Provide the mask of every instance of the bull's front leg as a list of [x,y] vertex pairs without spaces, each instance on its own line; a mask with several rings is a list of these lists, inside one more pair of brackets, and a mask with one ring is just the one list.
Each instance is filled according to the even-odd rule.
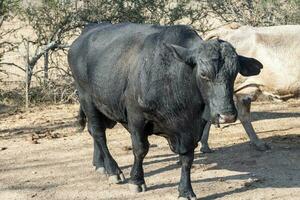
[[179,192],[179,200],[196,200],[196,196],[192,188],[190,175],[191,173],[191,168],[193,163],[194,157],[194,150],[191,151],[185,154],[181,154],[179,155],[181,164],[182,165],[181,172],[181,176],[178,190]]
[[130,125],[130,130],[132,142],[134,158],[134,163],[131,170],[130,175],[131,177],[129,183],[129,189],[133,192],[135,193],[140,192],[145,192],[146,190],[146,186],[144,178],[143,161],[149,150],[149,147],[148,136],[144,131],[144,123],[141,121],[132,121]]

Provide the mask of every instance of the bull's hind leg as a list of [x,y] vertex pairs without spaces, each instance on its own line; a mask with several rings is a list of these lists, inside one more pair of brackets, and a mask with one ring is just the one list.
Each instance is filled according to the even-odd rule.
[[95,140],[95,138],[93,142],[94,144],[93,161],[93,165],[94,165],[96,169],[96,173],[97,172],[101,174],[105,174],[106,173],[104,165],[103,151],[102,153],[99,145]]
[[96,165],[96,166],[101,164],[101,160],[103,157],[103,162],[106,173],[109,175],[109,181],[113,183],[118,183],[126,181],[122,172],[116,162],[111,155],[107,146],[106,136],[105,131],[106,127],[104,127],[105,121],[103,114],[101,117],[93,118],[90,123],[89,121],[88,124],[88,128],[90,133],[93,137],[94,141],[94,161]]
[[94,152],[93,163],[98,171],[102,173],[105,171],[109,177],[109,181],[113,183],[117,183],[124,182],[125,180],[124,176],[118,165],[111,155],[107,146],[106,133],[105,135],[106,125],[110,120],[103,115],[102,113],[97,110],[95,106],[91,103],[86,103],[84,100],[81,104],[87,116],[88,126],[88,131],[92,136],[94,140]]
[[[89,105],[89,104],[84,95],[81,95],[85,93],[80,93],[78,89],[78,94],[80,102],[80,106],[79,110],[78,119],[79,131],[83,131],[86,125],[87,120],[85,111],[88,112],[90,118],[96,117],[96,115],[97,111],[94,111],[96,109],[92,107],[94,106]],[[97,172],[101,174],[105,174],[104,161],[103,157],[103,153],[98,145],[94,139],[94,143],[93,162],[93,166],[95,166]],[[96,113],[94,114],[93,114],[94,112]]]

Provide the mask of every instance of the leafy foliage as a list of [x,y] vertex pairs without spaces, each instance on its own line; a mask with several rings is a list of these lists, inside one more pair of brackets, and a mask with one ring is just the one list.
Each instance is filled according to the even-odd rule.
[[247,25],[256,26],[269,26],[273,25],[296,24],[300,24],[300,0],[245,0],[241,1],[231,0],[213,0],[211,1],[207,0],[207,5],[209,10],[223,22],[236,22]]
[[92,1],[86,1],[85,5],[81,10],[81,19],[84,21],[90,21],[95,22],[108,21],[113,23],[126,22],[144,23],[157,24],[162,24],[169,25],[174,24],[181,20],[185,19],[185,23],[193,26],[201,31],[205,31],[204,26],[199,27],[199,24],[204,24],[208,25],[206,18],[207,16],[207,12],[205,12],[205,5],[201,3],[198,3],[192,0],[171,1],[163,0],[97,0]]

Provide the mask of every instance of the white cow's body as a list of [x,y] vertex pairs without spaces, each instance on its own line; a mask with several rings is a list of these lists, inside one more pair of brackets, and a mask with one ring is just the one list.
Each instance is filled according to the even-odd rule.
[[[258,149],[262,150],[266,149],[266,145],[261,141],[257,137],[252,126],[250,116],[250,102],[255,100],[260,93],[268,94],[275,98],[284,99],[300,95],[300,25],[291,25],[267,27],[259,27],[241,26],[234,24],[230,24],[217,29],[207,34],[205,39],[218,38],[229,42],[235,47],[238,54],[245,56],[252,57],[258,60],[263,64],[263,68],[261,72],[258,76],[248,77],[243,77],[239,76],[236,81],[235,87],[237,92],[235,93],[236,101],[236,105],[239,112],[239,117],[251,141]],[[202,148],[203,151],[208,151],[207,141],[209,128],[206,128],[207,132],[204,136],[202,142],[203,147]]]

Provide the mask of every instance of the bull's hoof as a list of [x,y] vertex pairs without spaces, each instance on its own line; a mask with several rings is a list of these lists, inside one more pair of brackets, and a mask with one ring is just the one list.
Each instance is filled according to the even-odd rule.
[[78,133],[82,133],[84,131],[85,127],[79,126],[76,128],[76,130]]
[[269,145],[266,143],[261,141],[259,142],[258,142],[252,145],[254,146],[256,150],[261,151],[265,151],[271,149],[270,145]]
[[180,160],[175,163],[180,166],[182,165],[182,162]]
[[85,129],[81,127],[77,127],[79,128],[76,128],[76,132],[78,133],[82,133],[84,130]]
[[104,167],[98,167],[97,169],[96,167],[96,172],[102,175],[104,175],[106,172]]
[[191,196],[187,197],[179,197],[178,200],[197,200],[197,197],[194,197]]
[[135,193],[144,192],[148,189],[147,188],[145,184],[139,185],[133,184],[129,184],[129,188],[132,193]]
[[200,149],[201,152],[204,153],[212,153],[215,151],[209,148],[211,147],[207,146],[202,146]]
[[108,176],[110,177],[108,179],[109,183],[114,184],[124,183],[125,182],[125,178],[122,172],[121,174],[117,175]]

